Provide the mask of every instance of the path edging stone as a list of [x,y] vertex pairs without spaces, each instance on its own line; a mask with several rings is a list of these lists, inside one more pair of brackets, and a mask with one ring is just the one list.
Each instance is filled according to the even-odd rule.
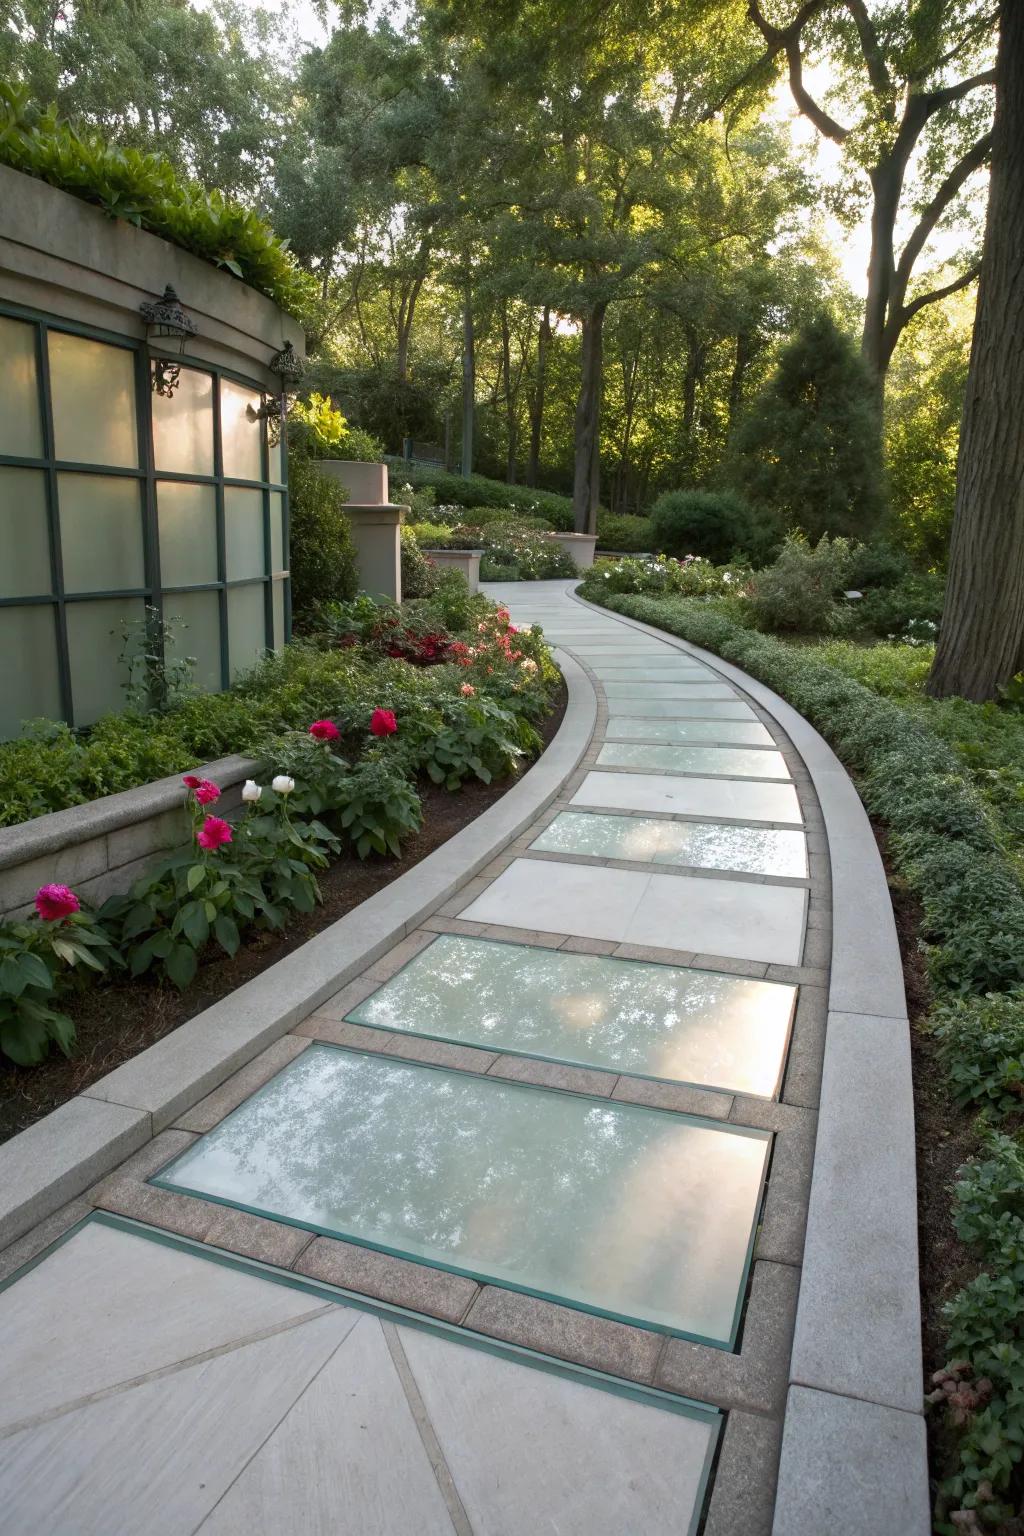
[[557,652],[569,696],[560,728],[542,755],[501,799],[410,870],[261,974],[199,1014],[0,1147],[0,1248],[8,1245],[120,1164],[128,1155],[171,1124],[390,949],[513,841],[553,800],[588,748],[597,716],[597,697],[588,676],[572,657]]
[[824,817],[831,865],[833,913],[832,955],[821,1101],[772,1536],[804,1536],[822,1529],[821,1480],[809,1476],[821,1450],[819,1418],[794,1408],[822,1402],[836,1421],[901,1425],[898,1455],[888,1434],[865,1438],[854,1459],[838,1453],[828,1471],[828,1498],[841,1508],[846,1536],[870,1536],[880,1510],[905,1510],[907,1536],[931,1529],[923,1405],[914,1122],[907,1010],[898,941],[885,872],[866,811],[842,763],[817,730],[780,696],[723,658],[644,622],[602,608],[573,593],[573,600],[696,657],[733,682],[776,720],[805,761]]

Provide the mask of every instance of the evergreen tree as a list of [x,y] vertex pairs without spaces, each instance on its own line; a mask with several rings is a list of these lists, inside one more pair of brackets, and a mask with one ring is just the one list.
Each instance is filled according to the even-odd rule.
[[823,535],[866,538],[876,529],[886,510],[877,405],[867,370],[852,342],[826,313],[810,321],[781,351],[776,369],[741,421],[733,439],[729,479],[760,512],[777,520],[780,530],[800,528],[813,540]]

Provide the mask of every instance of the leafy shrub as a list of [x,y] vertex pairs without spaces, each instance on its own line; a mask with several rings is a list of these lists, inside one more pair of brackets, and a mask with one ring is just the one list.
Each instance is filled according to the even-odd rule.
[[[77,908],[58,918],[44,918],[41,912],[23,921],[0,922],[0,1052],[19,1066],[33,1066],[46,1058],[52,1043],[68,1056],[76,1036],[71,1018],[54,1006],[81,979],[83,972],[101,973],[119,962],[108,937],[91,912],[81,908],[73,894],[57,887]],[[44,887],[36,898],[38,902],[50,888]]]
[[939,1057],[948,1072],[957,1103],[963,1107],[986,1106],[1004,1114],[1024,1107],[1024,988],[1001,994],[989,993],[983,997],[959,998],[940,1003],[931,1016],[930,1029],[939,1044]]
[[472,508],[488,507],[527,515],[542,516],[560,531],[573,531],[572,498],[550,492],[518,486],[512,486],[480,475],[462,476],[431,466],[410,464],[405,459],[388,459],[392,479],[399,485],[411,485],[414,490],[433,489],[437,503]]
[[403,598],[420,598],[428,596],[436,589],[436,567],[422,551],[414,532],[410,527],[403,526],[401,530],[401,577]]
[[321,474],[313,458],[299,448],[289,454],[289,536],[293,616],[299,628],[309,625],[316,604],[351,598],[359,585],[350,523],[344,512],[347,493],[340,483]]
[[93,130],[78,130],[57,116],[55,107],[41,113],[31,106],[26,89],[16,84],[0,81],[0,162],[101,207],[106,213],[160,236],[230,272],[300,318],[316,303],[317,288],[312,278],[300,268],[287,246],[253,210],[215,190],[207,191],[199,183],[183,178],[163,156],[109,144]]
[[351,841],[361,859],[371,853],[400,855],[401,840],[418,832],[422,818],[422,806],[415,788],[398,772],[380,760],[369,760],[358,765],[345,781],[341,801],[334,808],[337,821]]
[[656,546],[674,556],[698,555],[717,563],[727,563],[738,551],[749,549],[754,536],[754,519],[750,507],[739,495],[728,491],[672,491],[663,493],[654,504],[650,519]]
[[598,547],[604,550],[621,551],[626,553],[653,552],[656,546],[653,522],[651,518],[632,515],[617,515],[601,512],[597,524]]
[[666,593],[688,596],[729,597],[738,595],[749,583],[751,572],[741,567],[718,567],[699,557],[690,557],[680,560],[659,556],[627,557],[616,560],[600,560],[584,573],[581,591],[587,597],[611,593],[657,594]]
[[800,534],[789,534],[774,564],[756,574],[751,584],[750,595],[751,614],[757,628],[773,632],[788,631],[813,634],[834,632],[849,623],[848,613],[836,604],[835,597],[847,584],[851,549],[847,541],[823,536],[814,547]]
[[880,636],[890,638],[899,637],[915,644],[934,643],[942,613],[944,596],[944,579],[933,573],[906,577],[894,585],[866,591],[854,609],[853,618],[858,627]]
[[538,580],[570,577],[576,574],[576,566],[572,557],[545,534],[530,527],[515,517],[493,519],[480,530],[486,558],[481,562],[481,577],[486,580]]
[[860,590],[871,588],[893,588],[898,586],[911,575],[910,561],[905,552],[882,539],[877,539],[866,543],[854,545],[851,550],[848,578],[852,588]]

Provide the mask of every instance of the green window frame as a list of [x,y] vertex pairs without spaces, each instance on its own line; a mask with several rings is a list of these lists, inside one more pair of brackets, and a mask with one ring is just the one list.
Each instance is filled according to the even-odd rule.
[[[40,471],[44,478],[51,586],[48,592],[0,597],[0,608],[50,607],[55,628],[58,683],[63,718],[73,726],[78,724],[73,691],[67,616],[71,605],[113,599],[149,605],[163,618],[174,613],[173,598],[181,594],[211,592],[217,595],[220,649],[219,688],[226,689],[239,663],[232,661],[228,595],[235,588],[262,586],[264,649],[271,650],[291,638],[291,587],[289,569],[289,513],[286,440],[280,433],[280,480],[271,479],[270,422],[260,417],[260,478],[248,479],[225,475],[220,396],[225,380],[265,397],[265,387],[247,375],[186,353],[172,357],[151,350],[145,342],[15,305],[0,303],[0,316],[32,326],[42,441],[41,456],[0,453],[0,467]],[[52,332],[68,334],[121,349],[133,355],[134,394],[138,437],[137,468],[63,460],[56,456],[48,339]],[[140,486],[144,580],[140,586],[75,592],[67,590],[61,540],[59,476],[69,474],[129,478]],[[213,470],[211,474],[157,470],[154,460],[153,412],[154,374],[159,363],[198,371],[212,378]],[[179,585],[162,583],[158,513],[158,486],[163,481],[213,488],[216,522],[216,576],[214,580]],[[228,580],[225,521],[225,492],[234,488],[259,493],[262,506],[263,567],[260,573]],[[272,521],[275,499],[280,497],[282,568],[274,570]],[[277,605],[280,634],[275,635],[275,589],[281,588]]]

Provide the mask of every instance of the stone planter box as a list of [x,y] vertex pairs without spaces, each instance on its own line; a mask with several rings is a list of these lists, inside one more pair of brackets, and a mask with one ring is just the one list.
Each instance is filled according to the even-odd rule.
[[[88,903],[98,906],[111,895],[128,890],[134,881],[162,856],[186,843],[188,825],[184,807],[184,789],[179,774],[0,830],[0,917],[20,916],[31,910],[35,893],[40,886],[52,882],[68,884]],[[253,774],[256,764],[248,758],[234,755],[190,770],[218,784],[224,793],[216,806],[217,814],[229,814],[241,805],[241,783]]]
[[434,549],[424,548],[422,553],[437,566],[456,569],[466,578],[470,593],[475,593],[479,590],[480,574],[481,550]]
[[386,464],[332,459],[320,461],[319,466],[322,472],[343,485],[347,489],[350,503],[365,506],[379,506],[389,504],[389,490],[388,469]]
[[401,602],[401,543],[400,530],[404,508],[389,502],[388,471],[386,464],[339,460],[318,460],[319,473],[343,485],[349,495],[343,510],[351,526],[356,555],[356,564],[361,588],[371,595]]
[[593,566],[597,541],[597,535],[575,533],[551,532],[546,536],[570,553],[578,570],[584,570]]

